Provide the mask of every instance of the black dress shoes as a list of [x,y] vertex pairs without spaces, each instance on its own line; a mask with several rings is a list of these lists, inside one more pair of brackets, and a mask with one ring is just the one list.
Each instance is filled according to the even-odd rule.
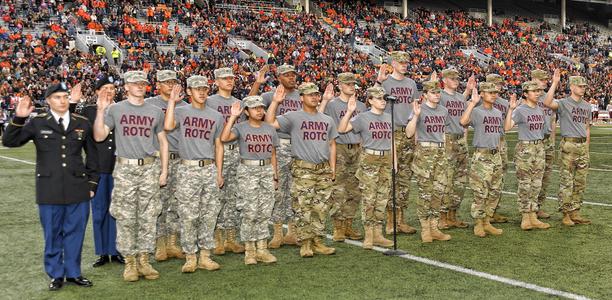
[[66,278],[66,282],[72,283],[78,286],[85,287],[89,287],[93,286],[93,283],[89,280],[84,277],[80,276],[79,277],[73,278]]
[[93,263],[93,267],[99,267],[104,265],[111,261],[110,260],[108,255],[101,255],[103,256],[99,256],[99,258]]
[[56,291],[62,288],[64,281],[64,279],[62,278],[55,278],[54,280],[53,278],[49,285],[49,290],[52,291]]
[[110,259],[112,262],[116,262],[120,264],[124,264],[125,263],[124,258],[123,256],[119,254],[120,255],[112,255],[110,258]]

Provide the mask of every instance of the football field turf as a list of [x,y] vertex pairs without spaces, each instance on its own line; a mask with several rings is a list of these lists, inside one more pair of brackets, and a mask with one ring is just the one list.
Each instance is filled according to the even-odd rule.
[[[385,256],[376,251],[366,251],[353,244],[328,242],[337,249],[337,255],[301,259],[297,248],[285,246],[272,252],[279,259],[275,265],[244,266],[242,255],[230,254],[214,258],[223,268],[215,272],[199,270],[192,274],[183,274],[179,271],[183,261],[175,260],[152,264],[162,273],[159,280],[126,283],[121,279],[122,265],[112,264],[93,269],[91,265],[94,259],[91,223],[87,229],[82,262],[83,275],[95,282],[91,289],[68,285],[58,292],[47,292],[48,279],[43,270],[43,239],[34,197],[34,144],[15,149],[0,148],[0,298],[5,299],[305,299],[439,299],[443,298],[492,299],[550,299],[563,292],[566,297],[604,299],[612,299],[612,218],[612,127],[592,127],[591,168],[582,213],[594,223],[567,228],[560,225],[561,215],[557,210],[558,172],[554,172],[544,209],[553,215],[549,222],[553,227],[547,230],[522,231],[519,227],[520,219],[516,201],[517,183],[512,163],[506,176],[500,212],[511,217],[510,223],[501,224],[504,234],[498,237],[476,238],[471,228],[447,230],[452,236],[452,241],[422,244],[418,234],[398,236],[399,248],[409,253],[411,259]],[[417,187],[412,183],[411,204],[407,217],[410,224],[418,228],[414,206]],[[468,190],[461,207],[460,218],[471,223],[468,212],[473,197]],[[507,135],[511,162],[517,137],[515,132]],[[415,261],[427,257],[429,264]]]

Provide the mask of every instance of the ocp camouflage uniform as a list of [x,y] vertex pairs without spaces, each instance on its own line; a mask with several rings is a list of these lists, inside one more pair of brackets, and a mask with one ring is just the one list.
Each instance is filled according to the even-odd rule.
[[545,157],[545,161],[541,188],[538,194],[537,200],[538,206],[541,209],[547,196],[546,195],[547,191],[550,181],[552,173],[555,160],[556,152],[554,140],[549,135],[544,138],[543,142]]
[[362,154],[359,159],[359,167],[355,175],[359,180],[359,186],[362,196],[362,203],[361,210],[362,220],[364,227],[382,225],[384,221],[387,204],[391,187],[391,172],[389,172],[389,167],[391,163],[391,155],[381,156]]
[[441,211],[457,211],[459,208],[464,196],[466,187],[468,180],[468,165],[469,159],[467,141],[467,136],[456,138],[456,135],[446,134],[446,148],[448,168],[447,177],[447,183],[445,192],[445,196],[442,203]]
[[519,141],[516,145],[515,150],[515,159],[516,173],[518,184],[518,193],[519,212],[524,213],[537,212],[539,208],[537,201],[537,197],[541,189],[542,179],[545,163],[544,146],[542,142],[536,143],[527,143]]
[[361,146],[353,144],[348,145],[344,144],[337,144],[336,173],[336,183],[333,188],[332,196],[333,202],[330,209],[330,214],[332,218],[343,221],[347,219],[353,219],[355,215],[361,199],[361,193],[359,193],[359,183],[354,174],[358,171]]
[[574,142],[567,139],[563,139],[559,147],[561,152],[559,161],[560,165],[560,176],[559,180],[560,184],[559,191],[559,210],[563,212],[569,212],[577,210],[581,208],[585,190],[586,190],[586,180],[590,161],[588,144],[585,142]]
[[333,183],[331,179],[332,173],[329,164],[325,162],[319,164],[315,164],[297,160],[293,160],[292,167],[293,184],[291,188],[291,195],[293,199],[292,207],[294,211],[298,239],[301,241],[325,236],[325,222],[329,209]]
[[447,172],[448,164],[444,147],[431,147],[417,146],[415,154],[415,158],[412,164],[412,168],[416,179],[419,191],[419,196],[417,200],[417,215],[419,219],[438,218],[447,183]]
[[471,161],[471,167],[469,176],[471,188],[473,192],[473,203],[471,206],[471,216],[476,219],[482,219],[486,217],[492,217],[497,207],[501,192],[502,178],[503,172],[501,155],[497,152],[492,152],[488,151],[480,152],[476,150],[473,155]]

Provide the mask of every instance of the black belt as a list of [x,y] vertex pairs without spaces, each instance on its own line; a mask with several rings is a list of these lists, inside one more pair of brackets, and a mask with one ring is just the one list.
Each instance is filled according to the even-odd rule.
[[563,137],[563,141],[565,141],[577,143],[585,143],[587,139],[585,138],[568,137]]
[[536,145],[544,142],[544,140],[531,140],[527,141],[519,141],[519,143],[526,144],[532,144]]
[[499,152],[499,150],[498,149],[480,148],[475,148],[475,151],[484,154],[493,154],[493,155]]
[[451,140],[457,140],[461,139],[466,135],[462,134],[459,134],[447,133],[446,136]]
[[361,145],[359,144],[337,144],[337,146],[346,147],[348,149],[358,148]]

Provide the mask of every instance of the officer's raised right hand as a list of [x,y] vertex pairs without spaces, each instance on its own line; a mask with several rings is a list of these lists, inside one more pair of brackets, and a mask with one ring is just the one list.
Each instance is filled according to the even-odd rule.
[[273,96],[273,102],[280,104],[283,102],[286,96],[286,92],[284,87],[283,85],[279,85],[276,89],[276,90]]
[[34,110],[34,105],[33,107],[31,99],[29,96],[25,95],[20,100],[15,110],[15,115],[18,117],[25,118],[29,117],[30,113]]

